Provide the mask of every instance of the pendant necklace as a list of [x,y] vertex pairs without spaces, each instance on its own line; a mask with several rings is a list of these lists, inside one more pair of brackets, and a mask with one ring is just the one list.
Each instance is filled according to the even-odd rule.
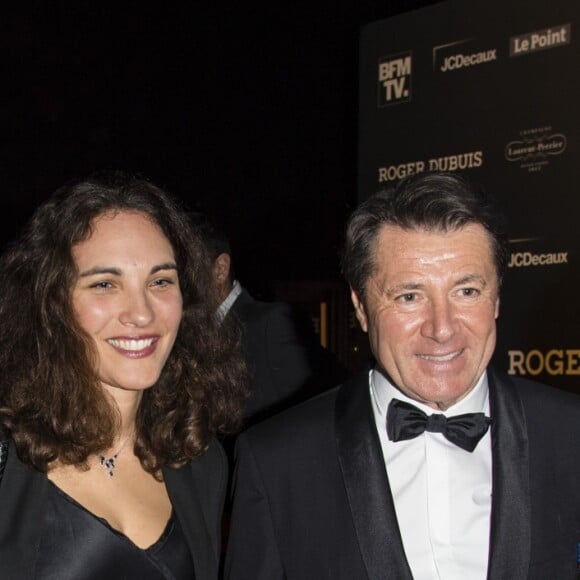
[[109,477],[113,478],[116,465],[116,460],[130,439],[132,434],[129,434],[118,449],[113,455],[109,457],[105,457],[104,455],[99,455],[99,463],[107,472]]

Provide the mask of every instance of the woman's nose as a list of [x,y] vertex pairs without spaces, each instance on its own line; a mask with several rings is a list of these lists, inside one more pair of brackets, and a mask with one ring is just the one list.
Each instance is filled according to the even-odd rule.
[[120,315],[120,321],[124,324],[139,326],[144,326],[150,323],[154,318],[154,311],[151,304],[150,299],[146,292],[127,292],[124,301],[123,308]]

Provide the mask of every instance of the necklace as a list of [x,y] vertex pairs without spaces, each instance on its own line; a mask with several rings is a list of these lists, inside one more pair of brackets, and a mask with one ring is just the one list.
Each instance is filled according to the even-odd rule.
[[99,462],[100,466],[104,468],[107,472],[109,477],[113,478],[116,465],[116,460],[125,447],[131,437],[131,434],[129,434],[122,443],[116,452],[112,456],[108,457],[101,455],[99,457]]

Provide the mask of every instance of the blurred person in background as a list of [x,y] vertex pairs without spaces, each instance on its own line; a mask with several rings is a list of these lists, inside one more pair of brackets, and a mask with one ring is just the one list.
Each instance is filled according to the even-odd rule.
[[283,302],[267,302],[254,299],[236,278],[229,238],[203,214],[192,214],[190,218],[194,228],[205,241],[210,249],[217,304],[217,317],[223,321],[235,321],[241,325],[243,349],[251,376],[251,389],[245,412],[246,424],[256,422],[311,396],[326,390],[347,376],[347,372],[330,351],[322,347],[307,316],[302,317],[290,304]]

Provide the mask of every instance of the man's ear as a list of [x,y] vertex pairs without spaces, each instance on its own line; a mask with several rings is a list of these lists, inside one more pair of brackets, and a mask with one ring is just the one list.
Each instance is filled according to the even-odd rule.
[[219,286],[222,286],[228,281],[230,273],[231,259],[230,255],[226,253],[220,253],[215,259],[213,265],[213,275],[215,283]]
[[354,308],[357,319],[363,331],[366,332],[368,331],[367,317],[363,301],[360,298],[356,292],[351,288],[351,298]]

